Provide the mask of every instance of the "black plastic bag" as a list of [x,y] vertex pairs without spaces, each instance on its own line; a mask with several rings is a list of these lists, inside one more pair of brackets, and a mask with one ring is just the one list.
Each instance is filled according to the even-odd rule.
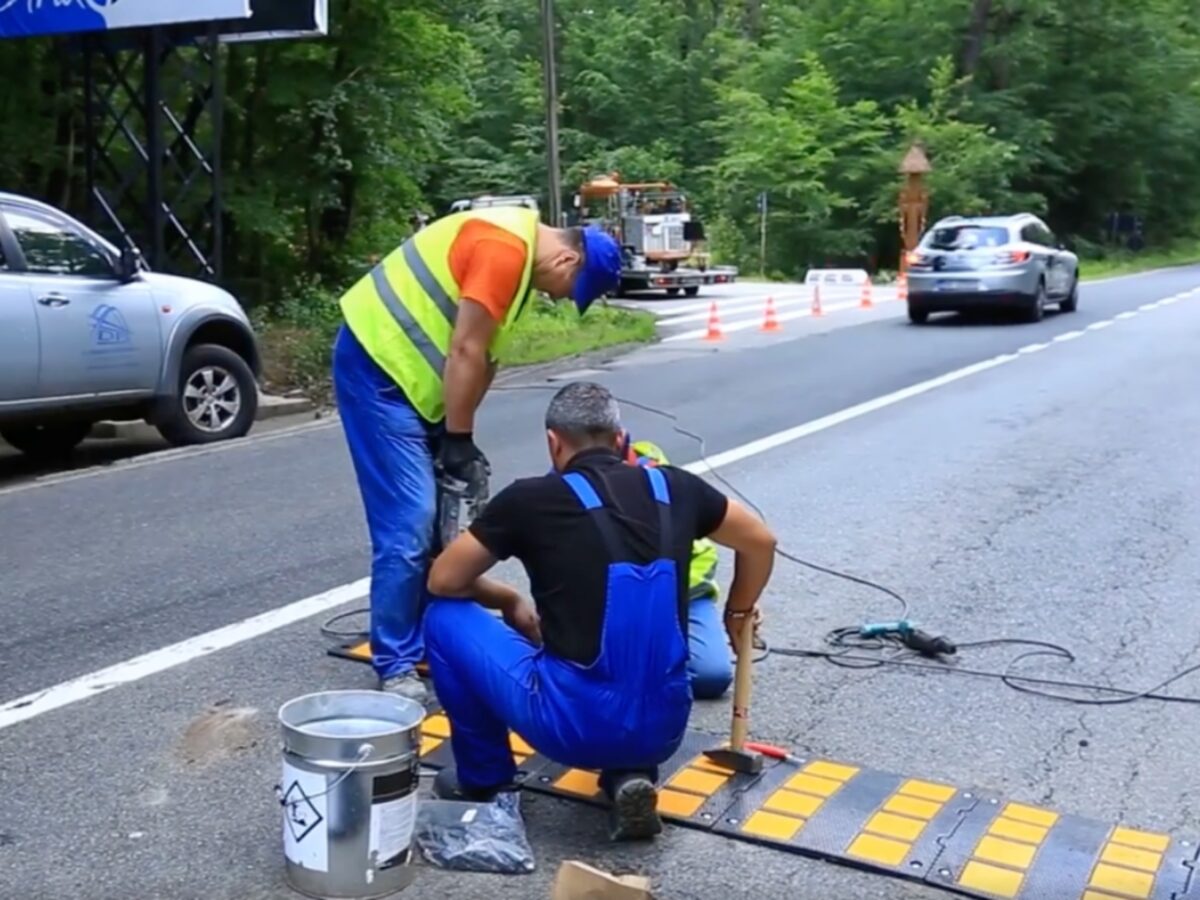
[[482,803],[436,800],[422,800],[419,806],[416,833],[416,842],[425,860],[438,867],[451,870],[506,874],[526,874],[534,871],[535,863],[520,811],[520,793],[515,791],[500,793],[492,803]]

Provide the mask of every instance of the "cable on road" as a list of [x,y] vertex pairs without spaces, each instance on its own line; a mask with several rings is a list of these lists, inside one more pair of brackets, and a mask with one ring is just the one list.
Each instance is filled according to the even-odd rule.
[[[759,637],[756,642],[755,664],[774,656],[820,660],[840,668],[863,669],[894,667],[933,673],[956,674],[997,680],[1016,691],[1038,697],[1087,706],[1112,706],[1147,700],[1200,705],[1200,697],[1161,693],[1165,688],[1200,670],[1200,663],[1183,669],[1148,689],[1138,690],[1089,682],[1021,675],[1013,670],[1024,661],[1043,656],[1073,665],[1077,657],[1065,646],[1042,640],[1014,638],[992,638],[959,643],[950,651],[1008,646],[1032,647],[1013,657],[1003,671],[969,668],[942,656],[918,653],[901,635],[890,633],[863,636],[860,626],[846,626],[830,630],[823,639],[827,649],[805,649],[773,647]],[[667,420],[675,433],[696,443],[706,472],[766,522],[765,511],[710,463],[704,437],[682,426],[676,413],[615,395],[619,403]],[[911,605],[906,597],[891,588],[865,577],[813,562],[777,546],[775,553],[780,558],[807,569],[879,592],[899,605],[898,620],[908,620]],[[322,634],[338,638],[366,638],[367,631],[348,631],[334,628],[335,623],[370,610],[363,607],[331,617],[321,627]],[[560,387],[554,385],[496,385],[491,391],[560,391]]]

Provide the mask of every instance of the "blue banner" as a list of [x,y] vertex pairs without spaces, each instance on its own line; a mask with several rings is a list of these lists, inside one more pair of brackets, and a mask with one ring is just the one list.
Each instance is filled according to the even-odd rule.
[[71,34],[81,32],[153,26],[177,23],[246,18],[250,13],[250,0],[0,0],[0,38]]

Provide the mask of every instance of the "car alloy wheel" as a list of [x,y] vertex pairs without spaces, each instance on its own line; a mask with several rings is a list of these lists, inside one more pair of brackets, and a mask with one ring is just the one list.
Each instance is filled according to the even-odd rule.
[[242,405],[241,391],[234,375],[218,365],[210,365],[198,369],[190,376],[184,388],[182,399],[185,414],[194,427],[208,434],[217,434],[228,428],[237,417]]

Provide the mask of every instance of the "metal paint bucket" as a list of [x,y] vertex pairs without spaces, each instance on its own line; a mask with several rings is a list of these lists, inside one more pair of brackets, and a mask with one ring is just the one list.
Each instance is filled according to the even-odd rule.
[[416,701],[378,691],[349,690],[314,693],[289,701],[278,710],[283,736],[283,768],[277,795],[283,808],[283,831],[286,881],[293,889],[320,900],[365,900],[387,896],[409,886],[414,876],[410,863],[417,808],[420,726],[426,712]]

